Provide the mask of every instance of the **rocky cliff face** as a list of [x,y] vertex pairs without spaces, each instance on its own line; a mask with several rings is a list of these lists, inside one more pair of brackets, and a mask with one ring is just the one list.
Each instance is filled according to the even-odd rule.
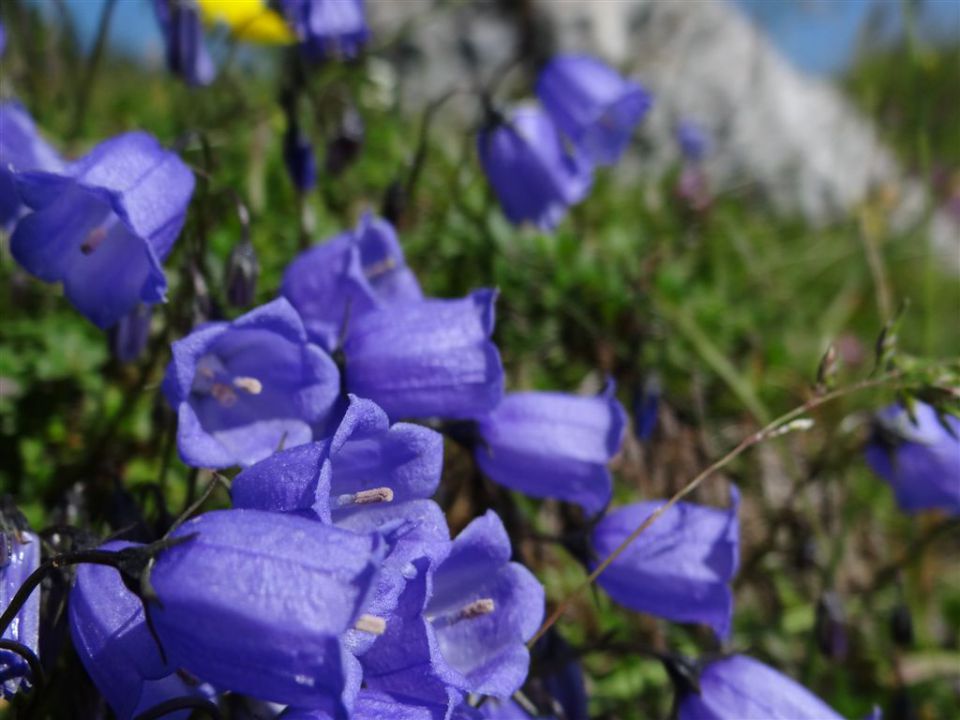
[[[799,73],[778,52],[769,41],[734,5],[722,0],[679,2],[664,0],[525,0],[455,3],[430,0],[368,0],[377,38],[391,38],[409,107],[417,107],[455,86],[470,87],[473,62],[478,75],[487,83],[520,55],[533,59],[524,68],[512,67],[500,89],[522,92],[529,87],[536,60],[557,51],[584,51],[596,54],[641,80],[655,95],[654,109],[644,125],[645,172],[667,168],[678,158],[673,126],[681,118],[693,119],[714,138],[706,172],[720,189],[750,187],[762,193],[785,213],[799,213],[815,222],[827,222],[850,210],[873,192],[894,190],[899,203],[895,219],[903,225],[919,220],[925,211],[926,196],[919,186],[904,179],[889,151],[880,144],[872,126],[830,83]],[[940,223],[939,243],[957,249],[957,228]]]

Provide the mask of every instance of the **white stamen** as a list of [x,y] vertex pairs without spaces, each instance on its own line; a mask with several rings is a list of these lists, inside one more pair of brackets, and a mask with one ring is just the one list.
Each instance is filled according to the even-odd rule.
[[365,276],[369,279],[373,279],[380,275],[384,274],[395,268],[397,264],[396,260],[392,257],[388,257],[378,262],[367,266],[363,268]]
[[337,502],[340,507],[356,504],[374,504],[386,502],[392,502],[394,498],[394,493],[392,489],[388,487],[379,487],[352,494],[345,494],[341,495],[337,498]]
[[495,601],[491,598],[481,598],[469,604],[460,610],[456,617],[457,620],[462,620],[471,619],[492,613],[495,609]]
[[253,377],[243,376],[233,378],[233,386],[252,395],[259,395],[263,389],[262,383],[257,379]]
[[385,619],[380,617],[368,614],[363,614],[358,617],[354,627],[359,631],[368,633],[379,636],[384,634],[386,630],[387,624]]

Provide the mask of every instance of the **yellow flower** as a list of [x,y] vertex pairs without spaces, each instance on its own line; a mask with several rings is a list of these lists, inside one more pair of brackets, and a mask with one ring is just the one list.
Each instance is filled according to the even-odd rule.
[[199,6],[206,22],[210,24],[221,23],[227,25],[236,37],[243,40],[268,44],[288,44],[294,42],[296,38],[281,15],[267,6],[266,0],[197,0]]

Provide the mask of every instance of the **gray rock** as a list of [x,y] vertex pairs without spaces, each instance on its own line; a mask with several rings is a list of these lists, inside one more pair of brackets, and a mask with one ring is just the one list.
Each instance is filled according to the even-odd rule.
[[[404,105],[416,109],[454,87],[469,89],[477,76],[484,84],[498,78],[498,94],[530,94],[535,67],[512,68],[505,78],[496,77],[519,55],[544,59],[557,51],[582,51],[594,53],[638,79],[654,93],[656,103],[641,131],[649,151],[643,158],[643,172],[656,174],[674,165],[679,157],[673,129],[680,117],[694,120],[711,134],[714,148],[704,166],[713,186],[721,190],[749,187],[765,195],[781,212],[801,214],[816,224],[842,217],[877,190],[895,188],[898,201],[893,224],[905,227],[921,221],[928,211],[927,195],[920,185],[905,178],[889,150],[882,146],[872,126],[831,83],[804,75],[783,58],[769,40],[735,6],[721,0],[690,2],[659,0],[519,0],[512,2],[436,2],[432,0],[369,0],[373,31],[393,49]],[[939,217],[931,226],[936,241],[960,272],[960,229]],[[465,118],[476,117],[476,106],[465,100],[458,105]]]

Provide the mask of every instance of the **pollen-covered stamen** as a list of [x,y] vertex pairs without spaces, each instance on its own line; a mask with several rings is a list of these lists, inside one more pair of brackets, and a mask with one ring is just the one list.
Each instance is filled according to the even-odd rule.
[[388,256],[382,260],[363,267],[365,276],[369,279],[373,279],[388,272],[397,266],[397,262],[395,258]]
[[240,376],[233,378],[232,382],[233,386],[246,392],[252,395],[259,395],[263,389],[262,383],[257,378],[246,376]]
[[433,625],[437,628],[447,627],[459,622],[473,619],[493,613],[496,608],[495,601],[491,598],[480,598],[464,606],[458,611],[428,618]]
[[359,631],[379,636],[385,633],[387,626],[386,620],[381,617],[364,613],[360,615],[355,623],[354,627]]
[[337,497],[337,502],[338,506],[343,507],[351,505],[376,504],[388,502],[392,502],[394,498],[394,493],[392,489],[388,487],[380,487],[349,494],[343,494]]
[[80,247],[82,254],[89,255],[93,253],[102,242],[106,239],[108,232],[108,228],[104,226],[98,226],[89,232]]
[[220,382],[214,382],[210,389],[210,393],[217,401],[221,406],[228,407],[232,407],[237,401],[237,394],[231,386]]

